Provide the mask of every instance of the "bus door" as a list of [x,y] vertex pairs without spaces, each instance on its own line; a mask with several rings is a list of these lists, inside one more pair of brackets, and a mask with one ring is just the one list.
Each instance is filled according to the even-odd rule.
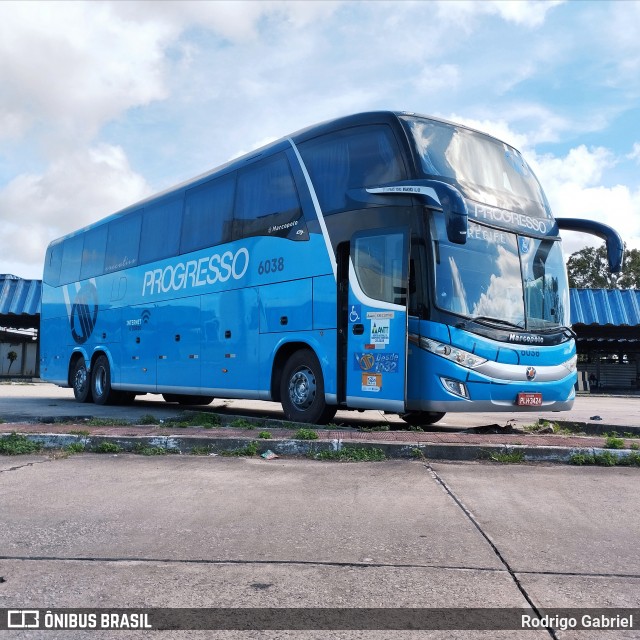
[[377,409],[398,412],[405,411],[408,343],[407,321],[409,242],[409,230],[399,229],[371,230],[354,235],[350,244],[350,257],[348,261],[348,290],[345,329],[347,334],[346,347],[346,399],[348,407]]

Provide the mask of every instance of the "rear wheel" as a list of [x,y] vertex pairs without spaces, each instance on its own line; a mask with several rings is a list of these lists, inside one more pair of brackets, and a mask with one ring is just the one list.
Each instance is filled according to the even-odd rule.
[[117,393],[112,390],[111,385],[110,365],[107,357],[101,354],[96,360],[92,371],[91,382],[91,386],[94,402],[99,405],[114,404],[117,400]]
[[413,412],[408,412],[400,415],[401,418],[407,423],[412,426],[425,426],[434,424],[440,420],[445,416],[445,412],[428,412],[417,411]]
[[325,398],[324,383],[320,364],[316,356],[311,350],[304,349],[294,353],[285,365],[280,383],[280,398],[286,418],[293,421],[306,423],[321,424],[325,423],[332,419],[338,407],[326,403]]
[[84,357],[79,357],[76,361],[73,367],[72,378],[72,383],[75,399],[79,402],[83,403],[90,402],[93,400],[91,392],[91,381],[86,366]]

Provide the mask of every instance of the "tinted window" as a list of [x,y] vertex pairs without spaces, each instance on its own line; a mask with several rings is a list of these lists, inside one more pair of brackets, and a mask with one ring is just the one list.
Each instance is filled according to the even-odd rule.
[[232,240],[233,208],[235,185],[235,174],[212,180],[196,188],[186,191],[180,251],[182,253],[193,251],[206,247],[227,242]]
[[140,240],[141,217],[138,213],[131,215],[126,215],[109,223],[108,237],[104,272],[107,273],[130,267],[138,264],[138,252]]
[[406,304],[407,282],[403,257],[404,253],[404,235],[400,233],[392,233],[358,237],[353,242],[353,262],[358,281],[364,293],[371,298],[397,304]]
[[390,128],[386,126],[363,126],[345,130],[311,140],[300,145],[300,151],[314,186],[321,207],[324,213],[347,209],[347,190],[373,186],[404,179],[404,167],[398,146]]
[[139,263],[145,263],[163,259],[177,254],[179,250],[182,215],[182,197],[153,205],[145,206],[143,214]]
[[308,240],[308,235],[305,221],[303,217],[298,194],[288,161],[284,154],[279,154],[244,169],[238,176],[238,191],[235,214],[236,220],[234,237],[246,237],[260,235],[272,235],[299,240]]
[[60,279],[60,271],[62,259],[63,247],[63,242],[58,242],[50,245],[46,254],[43,278],[44,282],[52,286],[58,286]]
[[79,280],[84,236],[81,234],[64,240],[63,246],[62,259],[60,274],[60,283],[63,284]]
[[80,275],[81,279],[90,278],[102,274],[104,265],[106,245],[107,241],[107,225],[101,225],[86,232],[84,242],[81,271]]

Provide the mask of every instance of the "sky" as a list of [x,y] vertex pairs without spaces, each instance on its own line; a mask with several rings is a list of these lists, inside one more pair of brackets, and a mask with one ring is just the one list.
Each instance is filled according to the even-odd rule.
[[[640,1],[452,1],[248,1],[119,1],[111,2],[0,2],[0,273],[41,279],[45,248],[51,240],[308,125],[355,112],[383,109],[410,111],[463,123],[493,135],[518,148],[536,172],[556,217],[586,217],[613,225],[632,249],[640,245]],[[565,233],[564,255],[601,241],[583,234]]]

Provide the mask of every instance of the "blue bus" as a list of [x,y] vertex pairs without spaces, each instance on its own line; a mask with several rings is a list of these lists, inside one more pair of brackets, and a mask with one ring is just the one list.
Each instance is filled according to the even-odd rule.
[[584,230],[606,239],[611,270],[620,271],[623,254],[621,238],[610,227],[588,220],[554,218],[539,182],[517,150],[483,133],[449,122],[405,112],[372,112],[340,118],[304,129],[188,182],[143,201],[49,244],[45,259],[41,319],[41,378],[72,389],[78,402],[129,403],[139,394],[160,393],[168,403],[207,404],[214,398],[246,398],[281,402],[286,419],[317,424],[331,420],[337,409],[376,409],[400,414],[409,424],[432,424],[447,412],[565,410],[573,405],[576,376],[575,337],[569,325],[569,291],[558,229]]

